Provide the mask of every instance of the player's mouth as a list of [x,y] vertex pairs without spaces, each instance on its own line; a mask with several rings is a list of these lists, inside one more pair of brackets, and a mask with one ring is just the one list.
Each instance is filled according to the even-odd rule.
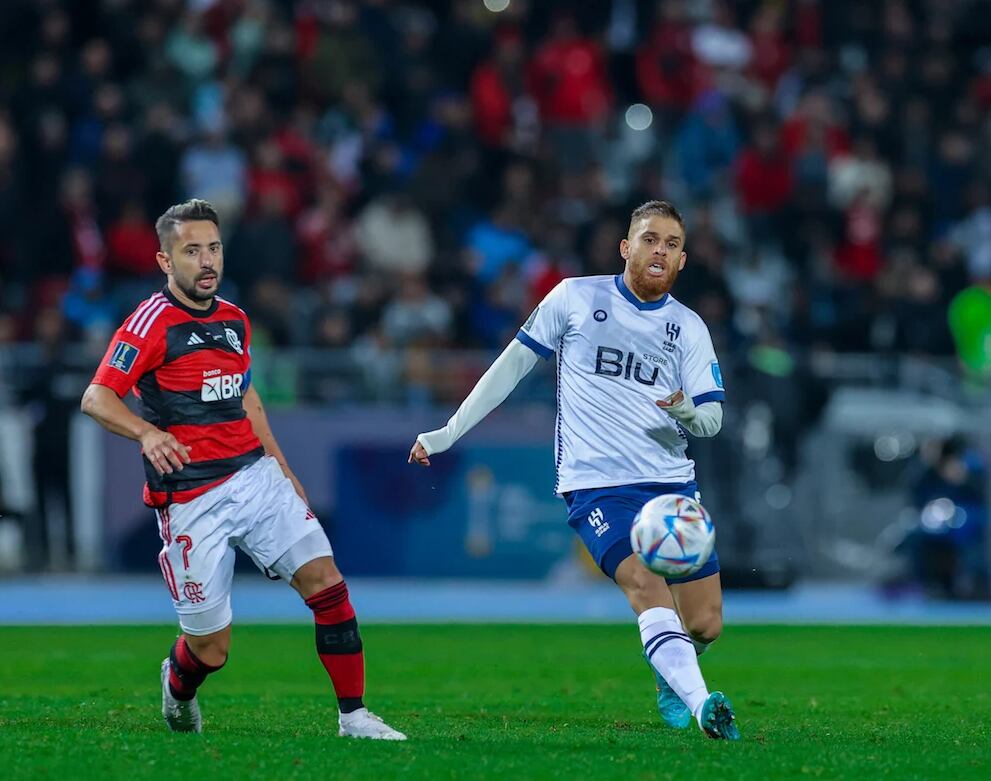
[[216,283],[217,278],[216,274],[206,274],[197,279],[197,286],[204,289],[208,289]]
[[648,265],[646,270],[649,275],[654,276],[662,276],[665,274],[666,268],[664,264],[655,262]]

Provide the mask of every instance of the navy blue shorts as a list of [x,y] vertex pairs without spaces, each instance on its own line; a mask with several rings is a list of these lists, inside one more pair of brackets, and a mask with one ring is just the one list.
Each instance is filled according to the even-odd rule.
[[[633,519],[647,501],[659,495],[672,493],[698,498],[698,486],[694,481],[686,484],[662,484],[658,483],[636,484],[605,488],[576,490],[563,494],[569,509],[568,524],[577,532],[596,563],[608,577],[615,580],[615,572],[620,563],[633,553],[630,536]],[[668,584],[686,583],[712,575],[720,571],[717,553],[714,549],[709,559],[695,574],[681,578],[666,578]]]

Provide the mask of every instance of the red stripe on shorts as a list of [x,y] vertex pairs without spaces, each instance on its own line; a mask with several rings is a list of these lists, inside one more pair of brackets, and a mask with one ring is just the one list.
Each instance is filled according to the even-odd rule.
[[174,601],[179,601],[178,592],[173,572],[166,552],[162,551],[159,555],[159,564],[164,578]]

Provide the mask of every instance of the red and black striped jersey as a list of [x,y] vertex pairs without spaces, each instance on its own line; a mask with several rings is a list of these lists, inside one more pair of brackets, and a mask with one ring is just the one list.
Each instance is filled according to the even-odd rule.
[[243,408],[242,396],[250,384],[250,323],[244,311],[224,299],[216,297],[208,310],[197,310],[184,306],[167,288],[144,301],[116,332],[92,382],[109,387],[123,398],[131,389],[141,401],[143,419],[171,433],[190,450],[191,462],[181,470],[159,476],[147,458],[143,458],[147,481],[144,491],[144,503],[155,508],[192,500],[265,454]]

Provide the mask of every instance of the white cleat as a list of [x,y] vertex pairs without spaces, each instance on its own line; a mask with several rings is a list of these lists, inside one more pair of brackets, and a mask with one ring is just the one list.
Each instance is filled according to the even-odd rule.
[[189,732],[200,733],[202,729],[202,718],[196,698],[186,701],[176,699],[172,694],[169,687],[170,660],[167,658],[162,662],[161,669],[162,695],[162,715],[169,729],[174,732]]
[[376,740],[404,741],[407,739],[406,735],[390,727],[379,717],[362,707],[350,713],[340,713],[340,719],[339,736],[344,736],[356,738],[364,738]]

